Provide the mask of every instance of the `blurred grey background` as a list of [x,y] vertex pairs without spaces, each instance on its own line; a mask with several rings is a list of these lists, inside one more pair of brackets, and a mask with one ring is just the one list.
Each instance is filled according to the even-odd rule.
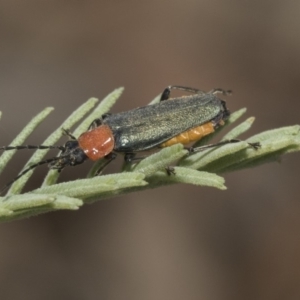
[[[112,111],[117,112],[146,104],[169,84],[178,84],[209,90],[216,87],[234,90],[233,96],[227,99],[229,108],[233,111],[242,107],[248,107],[247,117],[254,115],[257,121],[247,136],[268,129],[299,123],[300,43],[300,1],[224,1],[216,0],[156,1],[24,1],[0,1],[0,93],[2,117],[0,125],[1,144],[6,145],[34,115],[47,106],[54,106],[55,110],[30,138],[27,143],[39,144],[76,108],[91,96],[102,98],[118,86],[125,86],[125,93]],[[194,299],[300,299],[300,233],[299,154],[292,154],[275,163],[226,175],[227,191],[183,185],[161,188],[98,202],[74,212],[58,212],[16,222],[0,224],[0,281],[1,299]],[[0,179],[2,185],[16,175],[30,154],[25,151],[17,155]],[[75,169],[65,169],[61,181],[83,177],[90,164],[86,164]],[[46,171],[46,167],[41,167],[31,181],[27,189],[37,187]],[[121,164],[114,162],[109,172],[117,171]]]

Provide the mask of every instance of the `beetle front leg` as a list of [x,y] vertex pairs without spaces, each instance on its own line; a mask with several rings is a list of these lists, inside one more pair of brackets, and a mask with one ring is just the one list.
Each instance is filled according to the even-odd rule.
[[98,168],[94,175],[95,176],[96,176],[102,173],[102,172],[106,166],[116,158],[117,154],[113,152],[110,153],[104,157],[105,159]]
[[71,140],[77,140],[76,137],[73,136],[69,129],[66,129],[62,128],[62,130],[64,133],[65,134],[71,138]]
[[103,124],[103,120],[112,114],[110,113],[105,113],[107,114],[103,114],[101,118],[94,119],[92,123],[89,125],[88,130],[93,129]]

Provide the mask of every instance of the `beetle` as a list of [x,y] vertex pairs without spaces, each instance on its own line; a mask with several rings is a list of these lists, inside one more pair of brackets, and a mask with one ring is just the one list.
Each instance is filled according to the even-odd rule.
[[[180,86],[168,86],[164,90],[158,103],[115,114],[106,114],[92,122],[87,131],[82,133],[77,139],[67,130],[65,132],[71,139],[66,142],[64,146],[48,146],[44,145],[34,146],[30,145],[18,146],[10,146],[0,147],[1,150],[24,149],[57,149],[61,150],[59,156],[44,160],[30,166],[19,174],[14,180],[9,183],[6,187],[10,186],[14,182],[30,170],[42,164],[49,164],[49,168],[58,170],[59,172],[67,166],[75,166],[82,163],[89,158],[94,161],[105,157],[106,161],[96,173],[98,175],[106,165],[110,163],[116,157],[117,153],[123,153],[125,161],[129,162],[141,158],[135,157],[136,153],[143,151],[170,146],[177,143],[188,144],[199,140],[205,136],[211,134],[218,127],[223,125],[230,115],[230,111],[227,109],[226,102],[215,95],[219,93],[227,96],[231,92],[220,89],[214,89],[207,93],[198,89]],[[240,140],[233,139],[214,144],[206,145],[195,148],[188,148],[190,153],[201,151],[209,147],[214,147],[228,143],[239,142]],[[170,92],[174,89],[192,93],[192,95],[170,98]],[[259,143],[248,143],[255,149],[259,147]]]

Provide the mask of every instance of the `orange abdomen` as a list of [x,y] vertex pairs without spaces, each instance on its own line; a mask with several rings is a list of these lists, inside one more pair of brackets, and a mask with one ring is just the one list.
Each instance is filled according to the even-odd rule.
[[205,136],[210,134],[215,131],[214,130],[214,125],[211,121],[202,125],[193,128],[180,134],[165,142],[160,145],[160,147],[167,147],[178,143],[187,144],[194,142],[199,140]]

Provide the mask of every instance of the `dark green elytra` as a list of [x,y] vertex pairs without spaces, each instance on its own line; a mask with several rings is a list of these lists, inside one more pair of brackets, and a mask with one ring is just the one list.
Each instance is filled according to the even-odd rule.
[[102,124],[108,125],[112,130],[115,140],[114,152],[132,152],[141,151],[153,148],[159,145],[175,136],[192,128],[217,119],[216,123],[227,118],[229,114],[224,101],[220,99],[213,94],[207,94],[201,95],[200,94],[171,99],[159,103],[138,108],[125,112],[109,115],[103,119]]

